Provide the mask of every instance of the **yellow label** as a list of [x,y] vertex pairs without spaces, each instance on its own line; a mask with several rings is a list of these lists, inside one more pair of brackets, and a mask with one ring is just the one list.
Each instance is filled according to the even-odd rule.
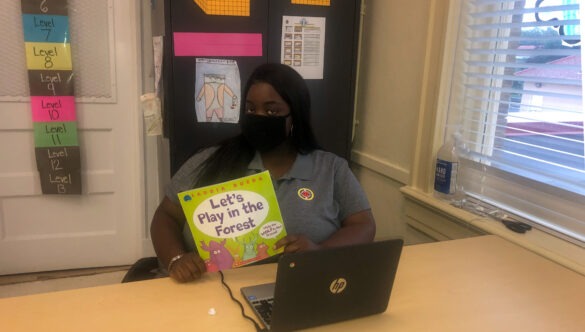
[[49,43],[27,42],[25,44],[26,53],[27,69],[32,70],[72,70],[71,52],[69,43]]

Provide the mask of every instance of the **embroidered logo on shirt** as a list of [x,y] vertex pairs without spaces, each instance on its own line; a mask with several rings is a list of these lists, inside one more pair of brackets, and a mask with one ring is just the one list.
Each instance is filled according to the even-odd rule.
[[309,201],[314,199],[314,194],[312,190],[307,188],[302,188],[297,191],[299,197],[304,200]]

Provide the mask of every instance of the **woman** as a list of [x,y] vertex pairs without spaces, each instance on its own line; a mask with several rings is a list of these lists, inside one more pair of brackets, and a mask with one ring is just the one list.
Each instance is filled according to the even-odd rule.
[[217,146],[200,151],[190,158],[173,177],[166,190],[166,196],[155,212],[151,226],[151,236],[156,253],[163,266],[167,266],[170,276],[181,283],[197,279],[206,271],[204,263],[197,253],[176,193],[194,188],[221,182],[265,170],[270,171],[288,235],[276,243],[277,248],[284,247],[284,253],[369,242],[373,240],[375,233],[375,223],[366,197],[358,182],[351,172],[345,160],[319,148],[310,125],[310,95],[304,79],[292,68],[281,64],[264,64],[255,69],[245,86],[240,125],[243,133]]

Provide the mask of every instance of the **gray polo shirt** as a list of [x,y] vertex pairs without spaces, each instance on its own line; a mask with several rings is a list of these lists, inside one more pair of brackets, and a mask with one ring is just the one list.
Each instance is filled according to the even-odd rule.
[[[350,215],[370,208],[369,202],[359,183],[351,171],[346,161],[332,153],[320,150],[316,150],[306,155],[298,154],[296,159],[291,169],[279,179],[273,179],[274,186],[286,229],[288,234],[304,234],[315,243],[319,243],[327,239],[334,233],[341,228],[343,220]],[[203,151],[190,158],[173,177],[170,184],[166,188],[167,198],[180,205],[177,194],[182,191],[189,190],[194,176],[198,176],[194,170],[215,151],[215,147]],[[249,165],[250,174],[265,170],[259,153],[257,153]],[[187,224],[184,231],[186,245],[193,249],[193,243]]]

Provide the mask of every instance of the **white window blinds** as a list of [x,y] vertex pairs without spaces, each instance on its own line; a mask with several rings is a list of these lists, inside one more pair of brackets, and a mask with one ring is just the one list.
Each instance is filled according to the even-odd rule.
[[581,16],[579,0],[526,0],[520,1],[470,0],[461,2],[461,22],[458,40],[458,52],[455,60],[452,91],[449,103],[449,129],[459,131],[465,144],[460,183],[464,191],[519,216],[535,222],[540,227],[580,242],[585,242],[585,167],[583,129],[583,90],[580,24]]

